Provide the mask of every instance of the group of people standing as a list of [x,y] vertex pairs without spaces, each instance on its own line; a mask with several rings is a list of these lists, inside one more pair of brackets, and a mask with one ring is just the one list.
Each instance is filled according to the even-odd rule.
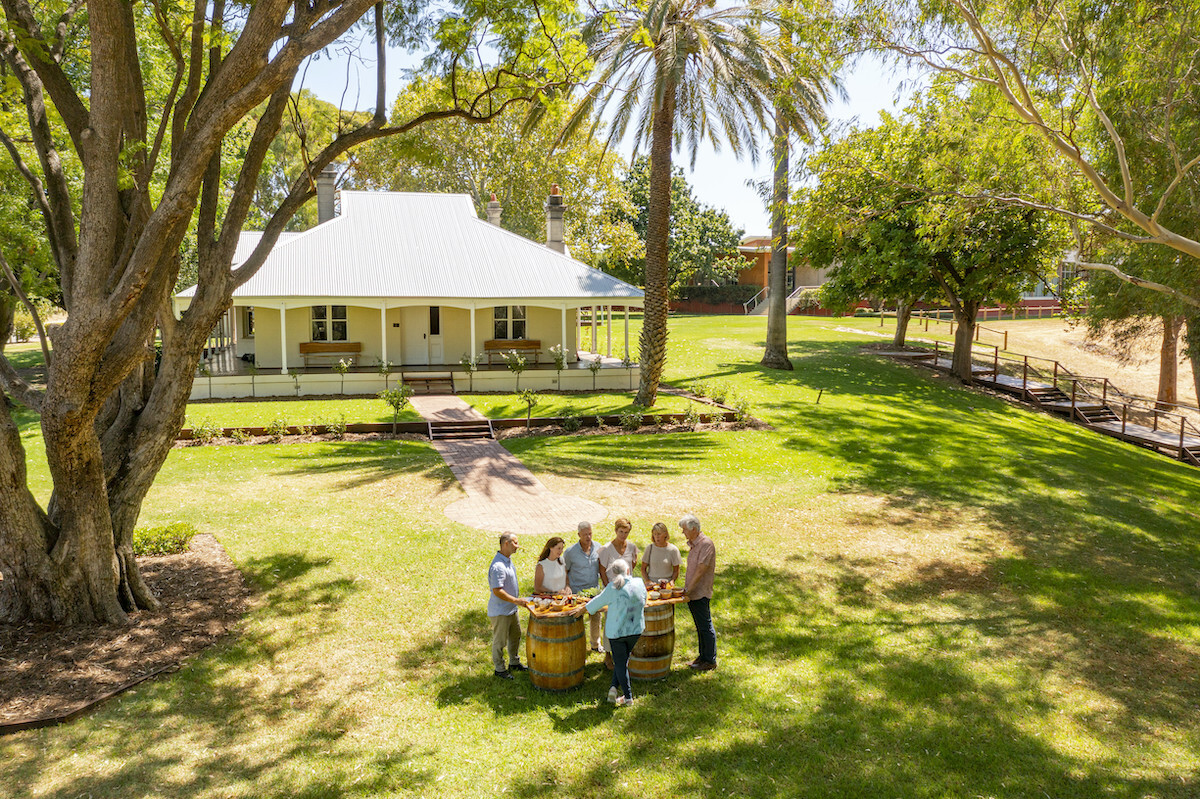
[[[651,543],[638,558],[639,548],[629,537],[633,525],[624,517],[614,522],[614,537],[608,545],[595,545],[590,521],[578,524],[578,541],[567,548],[562,538],[552,536],[543,547],[535,569],[534,593],[571,594],[598,588],[603,589],[575,613],[589,613],[589,641],[591,650],[611,658],[613,677],[608,700],[622,706],[633,701],[627,666],[629,656],[644,629],[644,609],[647,597],[646,581],[677,581],[684,561],[678,548],[670,543],[668,527],[659,521],[651,529]],[[501,534],[499,549],[489,568],[488,614],[492,629],[492,657],[496,678],[512,679],[512,672],[526,670],[519,660],[520,627],[517,609],[523,604],[512,556],[520,549],[516,533]],[[711,539],[702,533],[699,519],[690,513],[678,521],[688,545],[684,590],[699,639],[699,656],[688,665],[699,672],[716,669],[716,637],[710,607],[715,573],[716,549]],[[634,576],[639,565],[641,577]]]

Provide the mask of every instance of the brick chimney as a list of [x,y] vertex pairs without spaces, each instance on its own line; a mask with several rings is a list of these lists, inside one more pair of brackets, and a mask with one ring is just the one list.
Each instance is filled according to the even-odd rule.
[[565,254],[566,250],[564,238],[564,225],[563,220],[565,208],[558,184],[552,184],[551,191],[545,206],[546,220],[546,246],[561,253]]
[[502,207],[494,193],[492,193],[486,209],[487,219],[489,223],[499,227],[501,224]]
[[336,186],[337,168],[331,163],[325,167],[316,179],[318,214],[318,224],[322,224],[334,218],[335,214],[335,208],[334,195]]

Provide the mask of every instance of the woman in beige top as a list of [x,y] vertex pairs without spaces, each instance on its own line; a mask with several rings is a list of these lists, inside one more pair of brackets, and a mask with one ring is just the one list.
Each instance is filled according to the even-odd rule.
[[682,557],[678,548],[669,543],[669,531],[664,523],[658,522],[652,526],[652,544],[644,551],[641,561],[641,575],[646,582],[668,580],[673,583],[678,579]]

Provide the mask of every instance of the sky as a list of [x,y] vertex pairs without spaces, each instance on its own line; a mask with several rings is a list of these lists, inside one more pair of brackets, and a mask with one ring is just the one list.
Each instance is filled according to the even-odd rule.
[[[767,151],[761,154],[756,165],[746,158],[739,162],[725,147],[720,153],[705,143],[697,154],[695,168],[691,168],[689,153],[676,153],[675,164],[682,168],[699,202],[727,211],[735,228],[741,228],[748,234],[770,234],[770,221],[762,200],[748,182],[770,179],[772,162]],[[373,107],[375,94],[373,57],[374,46],[364,31],[360,42],[351,38],[321,54],[297,80],[296,86],[310,89],[322,99],[344,108],[368,109]],[[877,59],[866,56],[842,77],[848,99],[833,103],[828,110],[829,119],[836,124],[855,120],[859,126],[870,127],[878,121],[880,111],[897,109],[907,101],[907,94],[898,93],[899,77]],[[388,104],[389,110],[401,86],[398,77],[402,69],[413,64],[413,58],[400,51],[389,49],[388,80]],[[622,154],[627,158],[632,154],[632,145],[624,144]],[[355,56],[355,52],[370,54],[366,58]]]

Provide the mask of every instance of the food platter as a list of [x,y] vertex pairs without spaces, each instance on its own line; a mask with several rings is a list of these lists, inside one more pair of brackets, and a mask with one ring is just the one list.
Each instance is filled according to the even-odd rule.
[[676,604],[687,601],[687,597],[685,596],[681,587],[677,587],[669,580],[646,582],[647,592],[647,606],[656,606],[670,604]]
[[577,594],[571,595],[555,594],[557,595],[539,595],[523,598],[526,602],[525,606],[532,616],[539,618],[551,618],[568,616],[572,615],[592,597]]

